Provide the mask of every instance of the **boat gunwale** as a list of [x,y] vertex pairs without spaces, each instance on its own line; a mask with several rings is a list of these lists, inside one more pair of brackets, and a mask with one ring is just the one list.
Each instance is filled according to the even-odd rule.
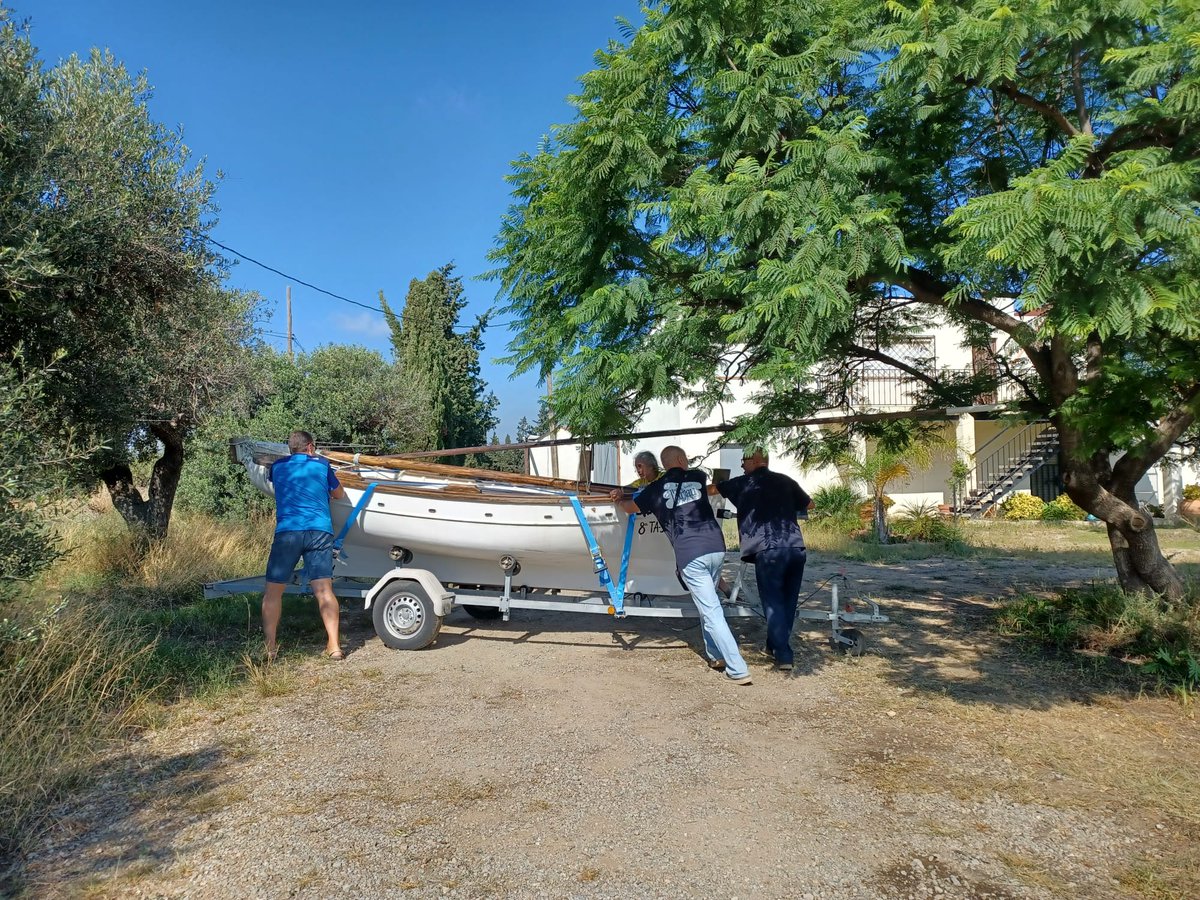
[[[467,502],[506,505],[528,505],[561,506],[569,504],[570,497],[563,494],[524,495],[520,494],[489,494],[469,484],[450,483],[438,486],[436,490],[387,481],[364,478],[362,474],[342,469],[337,469],[338,478],[345,487],[355,490],[364,490],[371,484],[375,484],[375,493],[431,499],[441,498]],[[605,493],[577,494],[579,500],[586,505],[613,505],[614,501]]]

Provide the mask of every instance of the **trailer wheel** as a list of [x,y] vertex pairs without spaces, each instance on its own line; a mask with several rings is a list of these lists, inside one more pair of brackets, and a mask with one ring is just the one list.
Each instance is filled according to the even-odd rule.
[[866,648],[866,641],[861,632],[856,629],[841,629],[841,636],[851,642],[847,644],[832,637],[831,642],[837,650],[843,654],[858,657],[864,655]]
[[411,580],[398,580],[387,585],[373,601],[372,614],[375,630],[383,643],[391,649],[419,650],[431,645],[439,634],[443,618],[436,615],[433,604],[426,591],[418,582]]
[[481,605],[463,604],[462,607],[469,615],[478,620],[493,620],[500,619],[502,615],[502,611],[497,607]]

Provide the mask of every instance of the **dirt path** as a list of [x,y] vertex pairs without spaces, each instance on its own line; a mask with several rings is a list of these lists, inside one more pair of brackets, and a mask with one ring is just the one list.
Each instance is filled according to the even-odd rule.
[[[346,611],[352,653],[344,664],[305,662],[283,696],[238,698],[215,709],[196,708],[109,761],[107,779],[72,806],[27,869],[34,896],[299,897],[690,897],[787,898],[1139,896],[1185,878],[1195,840],[1200,777],[1194,751],[1200,730],[1186,709],[1167,701],[1092,694],[1072,660],[1048,661],[1024,655],[982,627],[992,601],[1020,581],[1023,563],[1003,560],[931,560],[887,566],[847,565],[850,593],[880,599],[896,624],[869,629],[870,655],[856,661],[834,656],[819,630],[800,631],[796,673],[769,672],[761,655],[749,653],[756,684],[740,689],[707,670],[696,651],[697,632],[651,622],[617,628],[604,617],[522,613],[510,623],[483,626],[456,611],[434,647],[424,652],[388,652],[355,612]],[[1091,580],[1097,571],[1079,566],[1054,573],[1056,582]],[[816,562],[805,581],[814,587],[841,567]],[[758,623],[748,622],[743,647],[762,639]]]

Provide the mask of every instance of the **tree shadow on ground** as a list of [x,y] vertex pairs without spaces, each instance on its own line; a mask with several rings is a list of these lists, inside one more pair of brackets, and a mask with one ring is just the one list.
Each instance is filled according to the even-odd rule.
[[[879,674],[898,689],[938,695],[963,704],[986,704],[1001,707],[1042,710],[1066,703],[1094,703],[1105,697],[1132,697],[1148,685],[1137,666],[1100,654],[1057,650],[1000,633],[998,617],[1006,602],[1024,594],[1054,595],[1066,588],[1110,581],[1112,572],[1086,565],[1067,565],[1056,551],[1041,562],[1026,555],[1013,561],[1013,566],[994,565],[991,559],[925,559],[850,569],[859,582],[857,594],[874,598],[891,622],[861,628],[868,642],[868,654],[885,662]],[[797,629],[796,673],[813,673],[840,660],[828,647],[827,634],[800,622]],[[1196,581],[1196,564],[1179,566],[1185,578]],[[1031,578],[1031,569],[1042,572],[1044,578]]]
[[99,789],[74,792],[71,798],[48,812],[43,822],[27,831],[28,837],[5,859],[0,860],[0,896],[54,896],[96,892],[97,896],[118,893],[122,881],[169,867],[175,860],[173,841],[180,830],[223,806],[222,792],[229,790],[228,755],[224,748],[210,746],[198,750],[154,756],[132,749],[106,755],[76,781],[76,786],[93,785]]

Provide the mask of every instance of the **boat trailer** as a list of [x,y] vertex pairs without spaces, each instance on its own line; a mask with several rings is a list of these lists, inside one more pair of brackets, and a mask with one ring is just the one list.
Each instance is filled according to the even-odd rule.
[[[375,581],[334,576],[332,589],[337,597],[362,601],[364,610],[370,611],[377,634],[385,645],[393,649],[420,650],[434,643],[447,616],[459,606],[475,619],[508,622],[513,609],[602,614],[616,618],[645,617],[676,619],[699,619],[699,613],[690,597],[666,597],[635,594],[626,595],[619,607],[608,593],[539,588],[513,584],[521,565],[509,555],[498,560],[503,576],[503,586],[445,585],[429,570],[398,565]],[[831,582],[828,603],[808,608],[802,605],[797,611],[796,619],[829,623],[831,647],[852,657],[864,654],[866,647],[864,636],[855,625],[888,623],[889,619],[872,600],[854,601],[871,607],[869,612],[860,612],[839,597],[837,580]],[[205,598],[262,592],[265,578],[260,576],[204,584]],[[727,618],[763,617],[758,607],[739,599],[746,563],[741,563],[729,598],[721,604]],[[302,569],[297,571],[284,593],[311,594]]]

